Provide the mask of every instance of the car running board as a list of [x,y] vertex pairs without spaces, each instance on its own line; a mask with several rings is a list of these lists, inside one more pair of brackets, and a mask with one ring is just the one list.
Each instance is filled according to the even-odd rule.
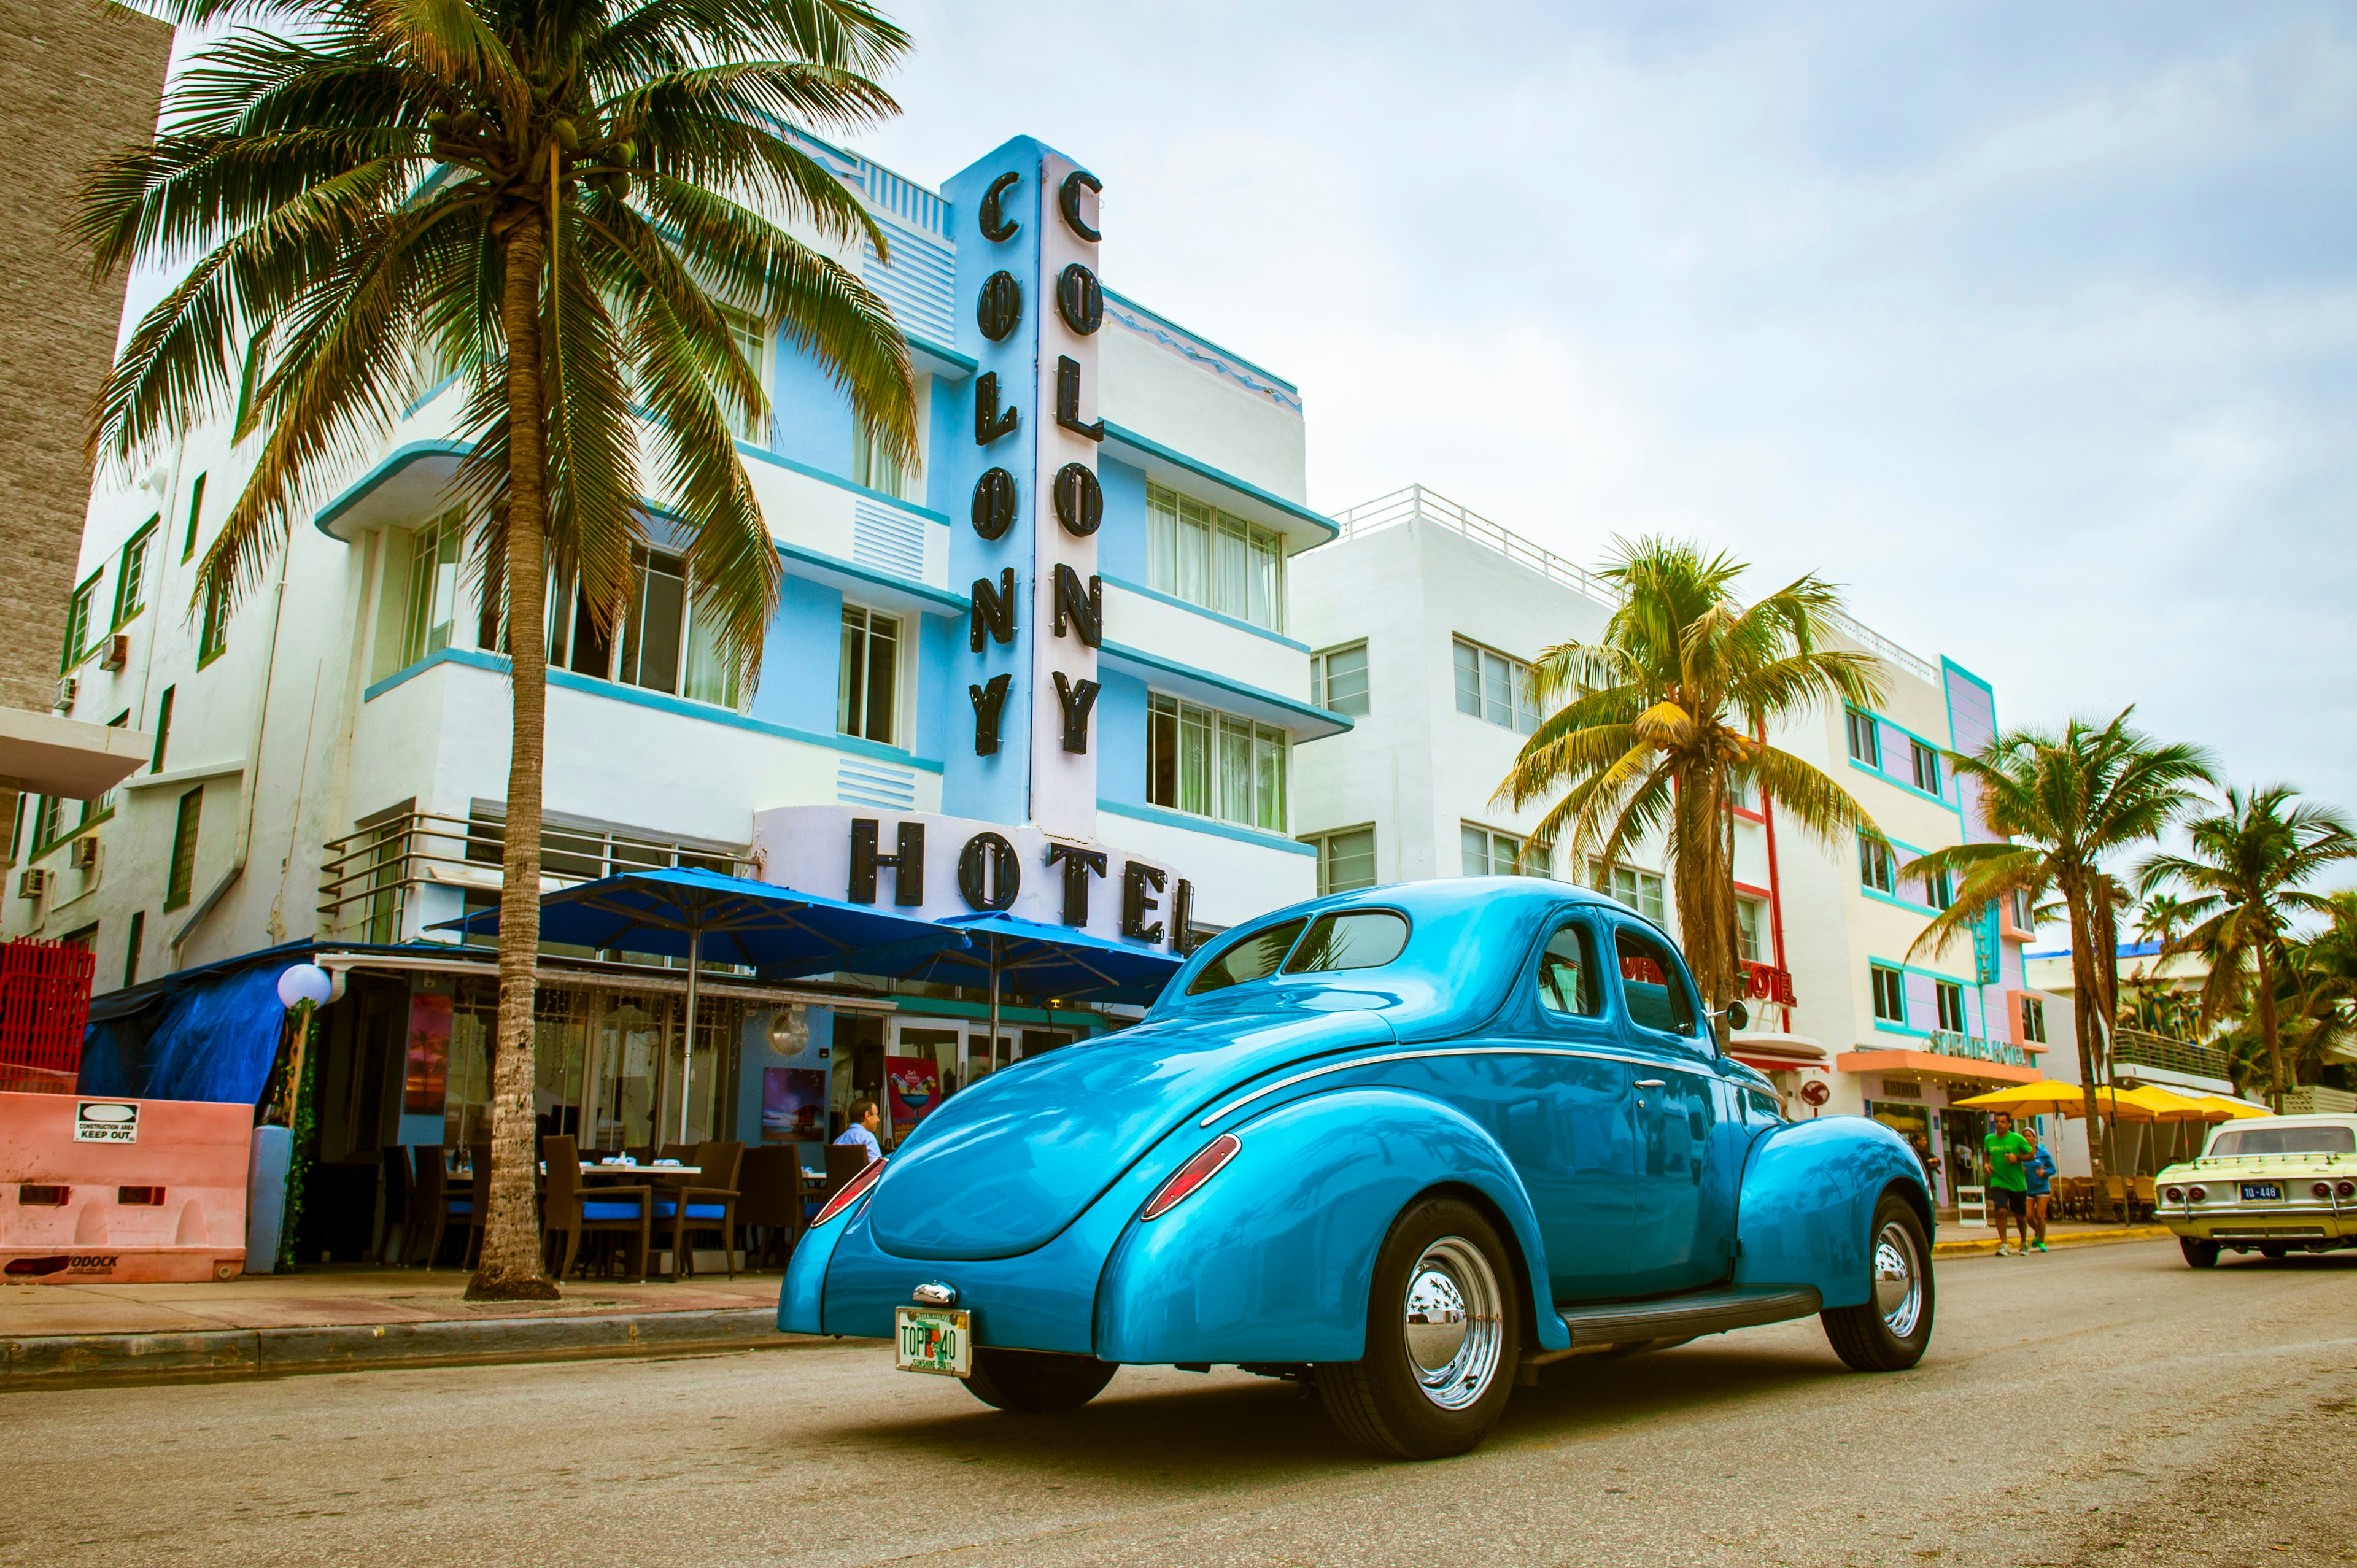
[[1820,1294],[1813,1287],[1721,1288],[1647,1301],[1604,1304],[1557,1310],[1573,1341],[1568,1348],[1525,1354],[1521,1364],[1532,1368],[1576,1355],[1657,1340],[1679,1340],[1815,1315],[1823,1307]]

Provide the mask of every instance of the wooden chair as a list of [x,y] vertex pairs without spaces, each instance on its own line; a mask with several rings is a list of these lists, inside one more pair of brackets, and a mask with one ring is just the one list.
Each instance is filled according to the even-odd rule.
[[471,1184],[462,1214],[455,1208],[452,1215],[468,1229],[462,1254],[462,1266],[472,1269],[479,1262],[481,1243],[487,1230],[492,1157],[490,1144],[479,1144],[469,1147]]
[[825,1150],[826,1184],[824,1197],[830,1198],[870,1163],[866,1148],[858,1145],[828,1144]]
[[411,1151],[414,1165],[414,1199],[403,1247],[403,1263],[432,1267],[438,1258],[445,1235],[451,1220],[470,1225],[474,1213],[471,1187],[453,1188],[445,1161],[443,1145],[417,1145]]
[[2150,1219],[2157,1208],[2157,1190],[2155,1178],[2150,1176],[2138,1176],[2134,1179],[2134,1201],[2136,1217]]
[[753,1238],[755,1245],[746,1248],[748,1268],[784,1264],[805,1225],[800,1148],[794,1144],[751,1147],[743,1152],[736,1184],[738,1195],[735,1218],[739,1236]]
[[745,1152],[743,1143],[713,1141],[697,1144],[686,1162],[700,1167],[698,1176],[662,1185],[656,1194],[655,1219],[670,1222],[673,1281],[694,1271],[685,1243],[691,1231],[717,1230],[727,1262],[728,1277],[733,1280],[736,1265],[735,1230],[738,1169]]
[[648,1273],[654,1202],[651,1186],[587,1183],[582,1176],[576,1142],[570,1135],[551,1135],[544,1144],[545,1172],[543,1235],[544,1255],[556,1257],[556,1237],[565,1238],[560,1259],[553,1264],[561,1279],[571,1273],[584,1234],[594,1233],[635,1237],[639,1279],[642,1283]]
[[401,1261],[406,1262],[411,1213],[414,1205],[415,1178],[407,1145],[387,1144],[381,1153],[385,1187],[385,1245],[380,1249],[379,1259],[383,1262],[387,1253],[397,1253]]

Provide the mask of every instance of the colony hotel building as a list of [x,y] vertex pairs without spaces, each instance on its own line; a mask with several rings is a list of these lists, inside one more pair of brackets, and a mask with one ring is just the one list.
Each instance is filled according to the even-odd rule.
[[[1751,1027],[1736,1037],[1734,1054],[1771,1074],[1793,1114],[1871,1114],[1943,1155],[1943,1200],[1976,1174],[1983,1117],[1952,1102],[2004,1084],[2078,1074],[2069,1048],[2046,1056],[2048,1038],[2068,1039],[2068,1014],[2024,978],[2022,910],[1992,910],[1973,937],[1934,956],[1911,952],[1916,939],[1953,889],[1898,875],[1898,866],[1930,849],[1989,836],[1943,753],[1977,750],[1995,731],[1994,693],[1955,661],[1932,662],[1846,620],[1840,639],[1879,656],[1888,695],[1878,712],[1834,708],[1805,714],[1770,738],[1846,787],[1899,847],[1811,843],[1756,798],[1733,810],[1738,933],[1750,991]],[[1294,564],[1296,630],[1312,645],[1316,700],[1353,718],[1351,734],[1301,753],[1294,805],[1300,836],[1318,853],[1321,891],[1441,875],[1536,873],[1598,887],[1676,930],[1661,843],[1641,842],[1616,866],[1524,852],[1541,811],[1516,811],[1492,796],[1540,716],[1526,693],[1530,661],[1549,645],[1599,637],[1618,601],[1609,586],[1576,564],[1418,486],[1337,514],[1343,536]]]
[[[1308,650],[1286,628],[1288,558],[1336,532],[1304,505],[1303,406],[1296,387],[1115,291],[1120,232],[1100,226],[1099,177],[1049,147],[1015,139],[931,191],[859,157],[813,144],[886,229],[890,253],[845,256],[893,307],[913,349],[923,461],[890,466],[813,366],[743,323],[776,413],[738,442],[787,577],[758,681],[738,684],[713,655],[683,559],[657,545],[644,553],[627,618],[605,635],[557,584],[548,684],[545,872],[549,886],[650,865],[698,864],[931,918],[969,909],[959,870],[976,839],[1017,914],[1162,948],[1315,893],[1318,857],[1294,836],[1294,747],[1346,731],[1351,721],[1309,703]],[[97,952],[100,1022],[124,1087],[201,1099],[225,1066],[188,999],[276,972],[250,954],[313,950],[349,987],[329,1012],[320,1097],[322,1181],[353,1198],[307,1227],[306,1253],[365,1250],[382,1145],[473,1143],[485,1126],[491,960],[433,928],[498,897],[510,694],[449,496],[460,388],[446,384],[409,409],[384,451],[352,473],[242,604],[188,614],[195,565],[247,477],[259,441],[205,431],[169,462],[91,502],[58,695],[69,714],[154,734],[151,765],[97,801],[28,799],[15,825],[5,933],[68,938]],[[888,1055],[967,1077],[1105,1023],[1087,1008],[1011,1007],[994,1043],[974,994],[854,983],[770,988],[746,975],[714,975],[689,1037],[679,971],[618,954],[549,952],[539,998],[541,1113],[596,1147],[640,1144],[676,1125],[684,1046],[689,1137],[813,1137],[809,1085],[833,1107],[877,1088]],[[807,1075],[781,1097],[772,1072]]]

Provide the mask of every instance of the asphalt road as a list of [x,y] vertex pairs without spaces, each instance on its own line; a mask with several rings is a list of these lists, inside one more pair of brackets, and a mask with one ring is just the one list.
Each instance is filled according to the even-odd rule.
[[1544,1389],[1521,1391],[1492,1440],[1466,1459],[1416,1466],[1374,1462],[1345,1447],[1294,1386],[1222,1372],[1124,1371],[1096,1403],[1072,1417],[1018,1419],[986,1411],[952,1381],[894,1373],[884,1346],[845,1342],[680,1359],[364,1373],[199,1385],[0,1394],[0,1562],[16,1563],[673,1564],[2269,1564],[2357,1562],[2350,1471],[2357,1428],[2357,1253],[2189,1271],[2169,1242],[1943,1263],[1935,1345],[1914,1372],[1874,1377],[1843,1369],[1813,1321],[1754,1329],[1620,1363],[1568,1362]]

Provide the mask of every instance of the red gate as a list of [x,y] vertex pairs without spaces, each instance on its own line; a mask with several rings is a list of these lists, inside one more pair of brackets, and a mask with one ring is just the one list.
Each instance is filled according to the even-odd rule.
[[0,944],[0,1089],[23,1092],[74,1093],[86,1026],[94,966],[94,954],[76,945],[27,939]]

